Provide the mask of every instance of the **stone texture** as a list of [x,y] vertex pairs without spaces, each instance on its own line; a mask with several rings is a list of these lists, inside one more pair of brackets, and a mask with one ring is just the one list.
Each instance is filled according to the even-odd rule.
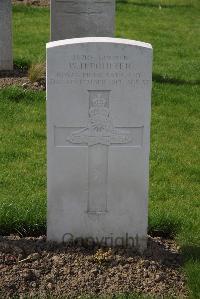
[[1,0],[0,3],[0,70],[12,70],[13,68],[12,44],[12,5],[11,0]]
[[47,43],[47,120],[48,142],[48,239],[58,241],[66,240],[79,237],[94,240],[98,243],[109,245],[131,245],[138,246],[142,249],[146,247],[148,181],[150,114],[151,101],[152,53],[151,45],[135,41],[102,37],[103,38],[83,38]]
[[51,0],[51,40],[53,41],[63,39],[80,37],[97,36],[113,36],[114,34],[115,3],[115,0],[103,0],[105,1],[97,0]]

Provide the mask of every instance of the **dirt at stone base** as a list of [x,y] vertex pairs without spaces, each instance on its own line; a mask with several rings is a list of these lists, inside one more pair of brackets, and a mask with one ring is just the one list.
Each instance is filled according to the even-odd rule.
[[22,4],[34,6],[41,6],[46,7],[50,5],[50,0],[12,0],[12,3],[15,4]]
[[26,68],[22,69],[16,67],[15,66],[13,71],[0,71],[0,88],[2,88],[10,86],[16,86],[24,88],[22,89],[40,90],[44,90],[46,89],[46,85],[45,78],[42,79],[36,82],[31,82],[28,77],[28,71]]
[[54,296],[66,296],[63,298],[77,298],[82,295],[89,296],[111,296],[108,298],[114,298],[113,294],[130,293],[134,292],[139,293],[150,294],[158,298],[164,298],[161,296],[177,296],[180,298],[187,298],[186,280],[181,270],[182,260],[181,254],[174,241],[162,239],[157,237],[148,239],[148,248],[142,255],[129,248],[124,249],[120,248],[103,248],[63,243],[59,244],[52,242],[47,242],[45,235],[37,238],[31,237],[22,238],[13,235],[8,237],[0,237],[0,298],[11,298],[16,295],[23,299],[27,293],[30,296],[40,296],[44,298],[51,294]]

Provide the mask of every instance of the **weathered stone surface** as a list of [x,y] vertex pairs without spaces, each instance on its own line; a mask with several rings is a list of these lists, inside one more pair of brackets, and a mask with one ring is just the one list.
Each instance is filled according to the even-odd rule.
[[83,38],[54,42],[47,44],[47,116],[48,138],[48,239],[59,241],[80,237],[86,238],[110,245],[134,245],[142,248],[146,247],[148,181],[150,114],[151,101],[152,53],[151,45],[129,40],[96,37],[98,38]]
[[1,0],[0,3],[0,70],[12,70],[13,68],[12,44],[12,7],[11,0]]
[[55,0],[51,0],[51,39],[52,41],[70,38],[94,36],[113,36],[114,34],[115,3],[115,0]]

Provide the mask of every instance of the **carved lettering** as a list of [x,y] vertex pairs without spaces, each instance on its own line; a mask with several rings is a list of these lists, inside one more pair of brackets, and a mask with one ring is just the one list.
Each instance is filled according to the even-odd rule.
[[102,55],[95,57],[94,56],[85,54],[79,55],[74,54],[74,55],[67,57],[64,63],[64,71],[57,72],[54,77],[49,79],[49,83],[57,85],[63,84],[68,85],[81,85],[96,86],[94,87],[109,85],[117,87],[126,86],[130,86],[134,88],[142,88],[150,83],[151,78],[146,78],[143,73],[139,73],[136,69],[135,62],[129,60],[127,56],[107,55]]

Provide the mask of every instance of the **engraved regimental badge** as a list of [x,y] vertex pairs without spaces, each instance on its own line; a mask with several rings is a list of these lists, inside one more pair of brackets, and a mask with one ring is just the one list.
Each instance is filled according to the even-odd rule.
[[67,140],[68,141],[74,144],[79,144],[84,143],[90,146],[97,144],[109,145],[112,144],[120,144],[132,142],[132,137],[129,131],[124,131],[115,127],[114,126],[113,120],[111,116],[111,112],[109,108],[109,100],[110,90],[102,91],[97,91],[89,90],[89,104],[88,119],[88,123],[87,127],[71,133]]

